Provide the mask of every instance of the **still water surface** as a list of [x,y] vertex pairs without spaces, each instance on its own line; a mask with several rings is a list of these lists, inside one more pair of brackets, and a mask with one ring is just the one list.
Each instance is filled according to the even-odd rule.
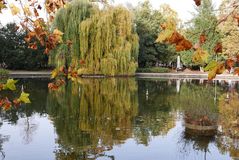
[[[11,160],[84,160],[88,159],[107,160],[199,160],[207,159],[210,160],[224,160],[235,159],[239,157],[239,144],[238,137],[239,131],[237,122],[239,113],[234,117],[230,114],[239,112],[238,84],[236,82],[224,81],[210,82],[195,80],[170,80],[148,79],[135,79],[79,79],[77,83],[71,83],[63,87],[56,91],[48,91],[47,85],[49,80],[39,79],[21,79],[19,85],[24,85],[26,92],[30,93],[32,104],[16,109],[5,112],[0,110],[0,159]],[[195,119],[205,116],[218,126],[218,130],[212,134],[198,134],[185,128],[185,115],[188,114]]]

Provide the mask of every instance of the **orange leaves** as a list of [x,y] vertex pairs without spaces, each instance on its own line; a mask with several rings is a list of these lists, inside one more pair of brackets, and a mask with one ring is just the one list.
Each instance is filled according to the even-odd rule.
[[80,62],[81,65],[84,65],[85,63],[85,61],[81,59]]
[[178,52],[188,50],[192,48],[192,43],[184,38],[182,40],[175,44],[176,46],[176,51]]
[[192,46],[191,42],[190,42],[183,37],[182,35],[175,31],[170,38],[167,39],[167,42],[170,44],[175,44],[176,51],[180,52],[181,51],[188,50],[192,48]]
[[195,4],[198,6],[202,5],[201,4],[201,0],[194,0]]
[[205,43],[207,39],[205,34],[201,34],[199,40],[200,44],[201,44]]
[[176,26],[175,21],[169,19],[166,23],[162,24],[161,25],[162,31],[160,32],[156,41],[157,43],[161,43],[163,42],[168,43],[174,45],[175,45],[176,51],[180,52],[181,51],[188,50],[192,48],[192,46],[191,42],[186,39],[185,38],[185,37],[181,35],[181,34],[176,31]]
[[205,51],[200,48],[198,48],[193,55],[193,59],[192,59],[194,63],[199,64],[205,64],[207,61],[209,54]]
[[226,68],[230,71],[232,67],[233,67],[235,63],[233,59],[230,59],[226,60]]
[[[23,29],[27,30],[28,32],[27,36],[25,37],[25,41],[29,44],[28,47],[32,49],[37,49],[38,47],[37,48],[38,41],[43,47],[44,45],[45,49],[44,53],[47,54],[53,49],[60,43],[62,43],[62,37],[63,33],[57,29],[54,30],[53,33],[49,30],[48,24],[49,23],[44,21],[44,19],[39,17],[39,13],[38,11],[42,9],[42,6],[41,6],[39,1],[35,0],[27,0],[29,1],[25,3],[21,5],[20,6],[19,4],[20,8],[12,3],[9,6],[11,10],[13,16],[16,15],[21,19],[20,23]],[[48,11],[50,19],[52,20],[53,18],[53,12],[54,14],[57,9],[64,7],[66,1],[62,0],[46,0],[46,10]],[[0,5],[1,9],[3,7],[1,4],[5,4],[3,0],[0,0]]]
[[222,53],[222,43],[219,42],[219,44],[218,42],[214,48],[214,52],[217,53]]
[[29,48],[34,49],[32,50],[36,50],[38,47],[37,48],[37,43],[35,41],[34,43],[30,43],[28,47]]
[[48,88],[52,90],[58,90],[60,86],[64,85],[65,83],[65,81],[61,79],[57,80],[55,82],[51,83],[48,84]]
[[239,67],[236,67],[234,70],[234,74],[239,76]]
[[11,108],[12,104],[8,99],[7,97],[3,99],[0,99],[0,107],[1,107],[5,110],[9,110]]
[[64,6],[66,2],[63,0],[46,0],[45,4],[47,12],[50,13],[54,13],[60,8],[64,7]]
[[35,42],[32,43],[32,41],[38,40],[42,46],[45,46],[45,50],[44,53],[47,54],[53,49],[55,48],[57,44],[62,43],[62,37],[63,33],[57,29],[54,30],[53,33],[48,33],[45,31],[43,26],[41,26],[41,23],[43,23],[41,19],[37,19],[37,20],[34,25],[36,26],[33,31],[29,32],[25,38],[25,41],[29,44],[29,48],[33,49],[37,49],[37,43]]

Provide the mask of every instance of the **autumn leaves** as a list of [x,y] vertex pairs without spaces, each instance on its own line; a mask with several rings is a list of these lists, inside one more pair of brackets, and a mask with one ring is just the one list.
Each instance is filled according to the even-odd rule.
[[[178,32],[176,30],[176,24],[174,20],[170,19],[160,26],[162,30],[158,36],[158,39],[155,41],[158,43],[167,43],[175,46],[176,51],[179,52],[192,49],[195,51],[193,55],[192,61],[196,64],[203,65],[204,65],[208,64],[206,67],[204,70],[209,72],[208,76],[209,80],[215,78],[216,74],[221,74],[225,71],[226,65],[222,62],[211,61],[209,64],[207,60],[209,55],[207,51],[203,50],[202,45],[207,41],[207,37],[203,32],[198,39],[198,43],[194,44],[194,45],[182,35]],[[215,55],[222,52],[222,44],[218,42],[214,48]]]
[[176,31],[176,24],[173,19],[169,19],[168,21],[161,25],[162,30],[159,35],[157,40],[155,41],[158,43],[168,43],[174,45],[175,45],[176,51],[180,52],[181,51],[187,50],[192,48],[192,46],[191,42],[186,39],[185,38],[185,37],[181,35],[181,34]]
[[[10,101],[8,97],[7,97],[0,99],[0,108],[1,106],[4,110],[8,110],[13,106],[17,107],[21,105],[22,104],[31,103],[29,98],[29,94],[24,92],[25,91],[22,91],[19,98],[16,98],[12,101]],[[16,90],[16,86],[17,80],[10,79],[9,78],[5,84],[0,84],[0,91],[5,90],[15,91]]]
[[[27,36],[25,37],[25,41],[29,44],[29,48],[36,50],[38,47],[38,43],[45,48],[44,54],[48,54],[53,49],[60,43],[62,43],[62,36],[64,34],[57,29],[54,29],[53,32],[50,28],[50,24],[52,21],[54,17],[55,12],[60,8],[62,8],[65,4],[65,2],[61,0],[47,0],[45,3],[46,10],[48,14],[48,20],[46,21],[42,18],[40,17],[39,12],[42,8],[40,1],[33,1],[29,0],[28,3],[23,4],[20,0],[18,1],[20,5],[10,4],[9,3],[9,7],[13,16],[17,16],[21,19],[22,19],[20,23],[21,27],[28,32]],[[3,3],[5,2],[0,2]]]

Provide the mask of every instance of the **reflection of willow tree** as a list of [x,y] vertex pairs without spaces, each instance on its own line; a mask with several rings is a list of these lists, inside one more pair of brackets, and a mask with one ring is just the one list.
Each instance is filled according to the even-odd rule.
[[167,82],[168,81],[139,81],[139,115],[136,120],[136,125],[135,129],[134,134],[137,139],[138,143],[142,143],[147,145],[151,136],[166,135],[170,129],[174,127],[175,125],[175,116],[170,105],[170,95],[172,95],[174,91],[175,93],[173,86],[169,86]]
[[78,83],[70,83],[56,91],[50,93],[48,100],[48,112],[52,119],[56,128],[56,131],[59,137],[58,141],[60,148],[57,152],[57,159],[67,159],[71,155],[73,159],[77,157],[85,158],[91,154],[95,156],[107,149],[111,149],[114,144],[119,144],[132,135],[132,120],[137,114],[138,110],[137,89],[137,85],[135,79],[80,79]]
[[219,147],[223,153],[229,151],[231,156],[234,157],[238,158],[239,156],[239,95],[237,92],[233,91],[232,92],[221,95],[219,99],[219,109],[220,117],[219,115],[220,120],[219,123],[220,123],[222,135],[218,137],[217,143],[218,142]]
[[185,114],[185,118],[186,122],[194,124],[194,123],[200,125],[208,125],[215,124],[217,120],[218,115],[218,111],[216,103],[214,99],[215,94],[213,86],[209,85],[204,86],[206,85],[186,84],[182,84],[180,91],[180,93],[173,97],[171,101],[170,101],[173,106],[178,108],[182,110]]

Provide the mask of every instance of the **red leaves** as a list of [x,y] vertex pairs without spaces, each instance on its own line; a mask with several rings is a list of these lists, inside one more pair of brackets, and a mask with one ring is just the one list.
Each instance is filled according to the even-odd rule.
[[233,59],[229,59],[227,60],[226,61],[226,66],[229,71],[230,71],[232,67],[233,67],[235,63]]
[[86,64],[85,63],[85,61],[81,59],[79,63],[82,65]]
[[57,80],[54,82],[48,84],[48,88],[52,90],[58,90],[60,86],[64,85],[65,83],[66,82],[62,79],[58,79],[60,80]]
[[34,8],[34,14],[36,18],[37,16],[38,18],[39,14],[36,8]]
[[214,52],[217,53],[222,53],[222,43],[219,42],[219,44],[218,42],[214,48]]
[[178,52],[188,50],[192,48],[192,43],[184,38],[184,39],[180,41],[180,42],[176,44],[176,51]]
[[205,43],[207,39],[205,34],[201,34],[199,40],[200,44],[201,44]]
[[38,47],[37,48],[37,43],[35,41],[34,43],[30,43],[28,47],[29,48],[34,49],[32,50],[36,50]]
[[202,5],[201,4],[201,0],[194,0],[195,4],[198,6]]
[[0,99],[0,107],[1,107],[5,110],[9,110],[11,108],[12,104],[8,99],[7,97],[3,99]]

